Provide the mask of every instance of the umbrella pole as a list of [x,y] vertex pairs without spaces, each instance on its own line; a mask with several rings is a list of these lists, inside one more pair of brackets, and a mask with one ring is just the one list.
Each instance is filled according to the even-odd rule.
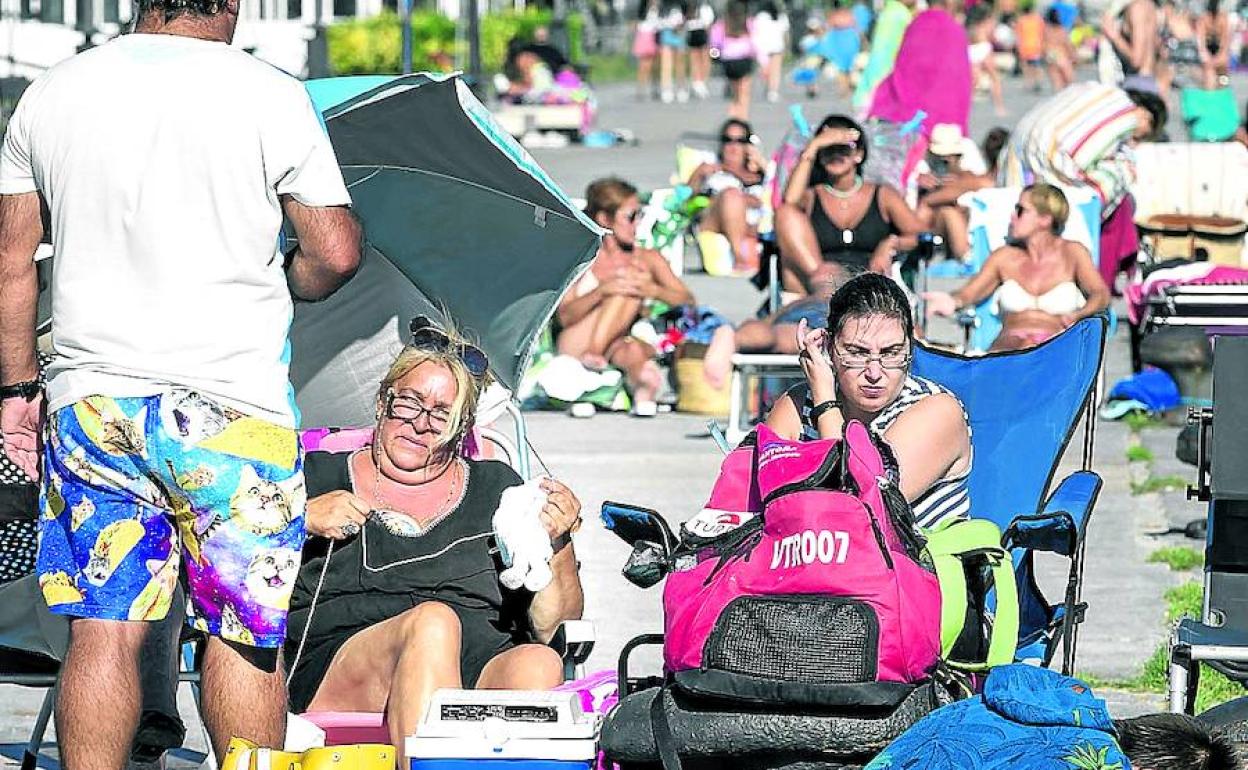
[[482,73],[480,29],[479,6],[478,0],[467,0],[469,59],[468,67],[469,85],[474,91],[480,93]]

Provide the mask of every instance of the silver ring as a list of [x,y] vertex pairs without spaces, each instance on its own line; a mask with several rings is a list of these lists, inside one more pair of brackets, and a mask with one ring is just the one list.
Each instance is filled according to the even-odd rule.
[[351,537],[357,535],[360,531],[360,526],[356,523],[352,521],[344,524],[339,527],[341,534],[345,537]]

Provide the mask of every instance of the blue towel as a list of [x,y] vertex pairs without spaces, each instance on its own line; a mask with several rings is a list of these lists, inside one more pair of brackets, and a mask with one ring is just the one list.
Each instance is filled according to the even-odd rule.
[[1090,688],[1080,680],[1026,664],[1012,664],[994,669],[987,679],[983,694],[937,709],[904,733],[867,765],[865,770],[1078,770],[1088,768],[1107,770],[1130,770],[1131,764],[1118,746],[1113,724],[1104,701],[1094,696]]
[[1168,373],[1155,367],[1147,367],[1139,373],[1119,381],[1112,388],[1108,397],[1108,402],[1121,401],[1134,401],[1143,405],[1148,411],[1159,412],[1181,406],[1181,396],[1178,386]]

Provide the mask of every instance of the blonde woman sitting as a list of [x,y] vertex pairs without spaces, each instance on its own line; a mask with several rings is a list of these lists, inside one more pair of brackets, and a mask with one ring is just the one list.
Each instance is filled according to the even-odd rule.
[[1056,335],[1082,318],[1101,312],[1109,305],[1110,293],[1085,246],[1060,237],[1070,213],[1068,201],[1059,188],[1045,184],[1034,184],[1024,189],[1011,217],[1008,243],[992,253],[979,273],[960,289],[952,293],[930,292],[924,294],[929,314],[948,316],[964,306],[973,306],[996,293],[1004,326],[990,350],[1015,350],[1034,346]]
[[[289,692],[291,710],[386,712],[392,743],[402,751],[404,738],[413,733],[435,689],[449,688],[547,689],[562,682],[562,661],[546,643],[562,621],[581,617],[583,597],[570,535],[579,521],[580,502],[566,486],[549,478],[541,483],[547,498],[539,518],[552,543],[551,583],[534,593],[503,589],[498,578],[501,567],[491,547],[492,519],[504,490],[522,481],[506,463],[465,459],[461,452],[488,366],[482,351],[430,325],[417,330],[379,385],[373,444],[352,454],[308,453],[304,470],[308,489],[307,526],[310,536],[290,602],[285,661],[292,669]],[[271,580],[287,576],[278,565]]]

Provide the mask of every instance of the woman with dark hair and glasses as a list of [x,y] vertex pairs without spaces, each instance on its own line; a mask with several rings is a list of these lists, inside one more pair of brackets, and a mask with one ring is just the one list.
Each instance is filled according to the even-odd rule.
[[[467,460],[461,453],[486,376],[486,356],[455,333],[428,324],[417,328],[380,383],[376,397],[376,423],[372,445],[350,454],[308,453],[305,463],[309,539],[290,602],[285,661],[291,671],[289,691],[291,710],[386,712],[392,743],[402,751],[403,739],[412,734],[436,688],[547,689],[563,681],[560,657],[545,644],[562,621],[581,617],[583,597],[570,535],[579,524],[580,502],[566,486],[550,478],[541,482],[547,498],[539,518],[552,543],[551,583],[535,593],[506,590],[498,580],[502,566],[491,549],[492,519],[504,490],[522,481],[504,462]],[[256,564],[245,578],[272,585],[293,580],[298,554],[290,553],[291,563]]]
[[717,163],[703,163],[691,174],[687,184],[694,190],[711,197],[711,205],[701,214],[699,230],[722,234],[727,240],[732,251],[734,268],[739,271],[758,270],[757,228],[762,216],[766,192],[764,183],[767,161],[763,154],[759,140],[748,122],[731,117],[720,127]]
[[913,508],[918,526],[930,528],[944,521],[970,515],[968,480],[973,460],[968,419],[958,398],[938,384],[909,374],[914,344],[912,316],[908,297],[892,279],[869,272],[850,279],[833,294],[829,303],[827,328],[811,329],[804,318],[797,326],[798,357],[807,379],[779,399],[767,419],[767,425],[780,435],[793,440],[841,437],[846,420],[861,421],[891,449],[889,473]]
[[954,293],[930,292],[924,294],[930,314],[953,315],[961,306],[974,306],[996,292],[1002,318],[1002,329],[991,350],[1014,350],[1033,346],[1054,336],[1080,319],[1102,311],[1109,305],[1110,292],[1086,248],[1079,243],[1060,237],[1070,213],[1070,206],[1060,188],[1045,184],[1032,184],[1022,192],[1011,219],[1008,242],[990,255],[980,272]]
[[782,257],[784,288],[791,292],[812,293],[813,283],[864,271],[888,273],[897,250],[914,248],[922,224],[896,188],[865,182],[861,172],[868,156],[868,139],[862,127],[846,116],[831,115],[822,122],[808,146],[803,151],[786,185],[783,204],[776,213],[776,229]]
[[556,312],[557,327],[556,344],[559,353],[574,356],[589,369],[601,369],[609,365],[622,369],[633,396],[633,413],[638,416],[652,416],[657,413],[657,396],[662,386],[662,375],[654,359],[657,351],[648,343],[631,336],[631,329],[640,317],[645,303],[656,300],[672,307],[694,304],[694,296],[675,274],[667,262],[657,251],[636,247],[636,222],[642,210],[636,188],[621,179],[612,177],[594,181],[588,186],[586,214],[608,232],[592,265],[562,298]]

